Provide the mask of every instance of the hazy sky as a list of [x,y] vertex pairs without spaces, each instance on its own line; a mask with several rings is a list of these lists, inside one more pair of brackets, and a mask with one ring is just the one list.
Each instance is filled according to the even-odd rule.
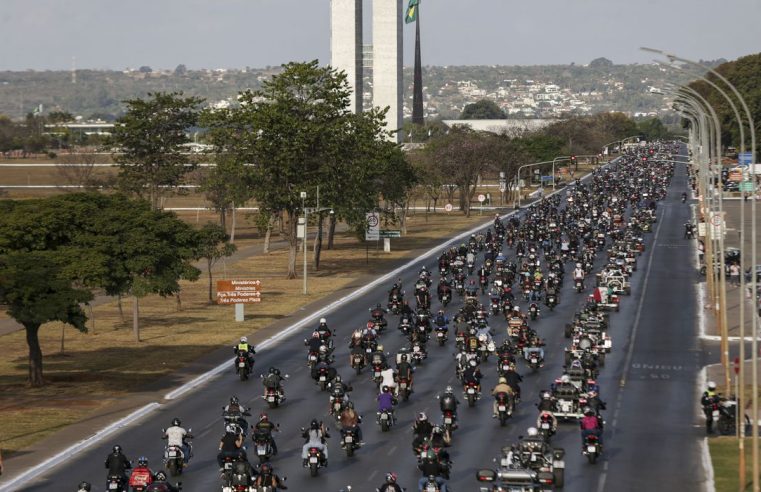
[[[190,68],[213,68],[258,67],[317,58],[329,63],[329,0],[0,0],[0,70],[43,69],[69,69],[75,55],[77,68],[121,68],[147,65],[157,68],[173,68],[182,62]],[[649,62],[653,57],[637,50],[642,45],[664,48],[688,58],[702,59],[731,58],[761,51],[761,0],[421,0],[424,65],[544,64],[571,63],[584,64],[602,55],[618,63]],[[411,64],[413,27],[406,26],[405,64]],[[366,23],[366,44],[371,44],[369,19]],[[366,17],[373,0],[365,0]]]

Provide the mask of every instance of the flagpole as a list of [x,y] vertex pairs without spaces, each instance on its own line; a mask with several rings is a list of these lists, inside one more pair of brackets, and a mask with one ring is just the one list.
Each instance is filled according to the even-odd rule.
[[415,59],[414,71],[413,94],[412,123],[416,125],[424,125],[423,99],[422,88],[422,73],[421,50],[420,25],[420,8],[419,1],[415,11],[416,17]]

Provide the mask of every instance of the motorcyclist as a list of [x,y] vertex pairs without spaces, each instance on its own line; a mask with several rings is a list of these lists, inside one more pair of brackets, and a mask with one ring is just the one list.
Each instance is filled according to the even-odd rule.
[[444,392],[438,397],[440,406],[440,410],[443,412],[451,412],[453,418],[456,423],[457,417],[457,407],[459,404],[459,400],[455,397],[453,388],[451,386],[447,386]]
[[[326,377],[327,381],[329,382],[333,380],[337,377],[337,370],[333,366],[329,364],[325,361],[318,361],[312,368],[310,372],[310,377],[318,383],[321,369],[325,368],[327,370]],[[362,350],[360,347],[360,353]]]
[[576,263],[575,268],[573,272],[573,275],[574,281],[580,280],[582,282],[582,286],[583,286],[584,276],[585,278],[585,273],[582,267],[582,263]]
[[592,435],[596,436],[601,447],[603,443],[602,436],[602,430],[600,426],[600,422],[593,409],[589,407],[584,407],[584,415],[580,421],[582,443],[582,447],[588,435]]
[[279,426],[271,422],[267,414],[262,412],[260,415],[259,421],[255,424],[252,439],[256,441],[256,434],[259,433],[267,436],[271,447],[273,455],[277,455],[278,451],[276,443],[272,432],[279,432]]
[[445,295],[449,295],[451,300],[451,287],[446,279],[447,278],[442,278],[439,283],[437,289],[437,295],[440,302]]
[[314,330],[319,334],[319,337],[327,343],[332,335],[332,333],[327,324],[326,318],[320,318],[318,327]]
[[223,408],[223,417],[229,421],[233,421],[239,425],[243,434],[246,434],[248,429],[248,423],[244,417],[250,415],[247,409],[241,405],[237,397],[236,396],[232,396],[228,405]]
[[717,404],[721,401],[721,397],[717,391],[717,384],[713,381],[709,381],[707,384],[707,388],[701,397],[701,403],[706,419],[706,433],[713,433],[713,405]]
[[138,463],[136,467],[134,467],[128,481],[129,486],[133,488],[140,487],[145,487],[153,482],[154,478],[154,473],[149,467],[148,459],[144,456],[138,457]]
[[440,309],[434,319],[434,324],[439,328],[445,328],[448,326],[449,322],[449,318],[445,315],[444,311]]
[[430,452],[431,458],[422,460],[418,466],[423,475],[418,482],[418,488],[419,492],[423,491],[430,478],[433,478],[439,487],[441,492],[447,492],[447,486],[445,480],[441,477],[442,471],[443,473],[442,467],[432,450]]
[[303,466],[307,466],[308,453],[310,448],[317,448],[322,455],[323,461],[323,466],[327,466],[328,462],[328,448],[325,444],[325,440],[330,437],[324,424],[320,423],[316,419],[312,419],[309,429],[303,430],[302,437],[306,439],[306,443],[302,446],[302,454]]
[[220,441],[219,448],[219,452],[217,456],[217,461],[221,471],[223,471],[225,458],[229,457],[238,460],[246,460],[246,453],[243,447],[244,439],[242,433],[237,433],[234,426],[228,425],[224,434]]
[[514,395],[514,391],[512,387],[508,385],[505,377],[500,377],[498,380],[498,384],[494,387],[491,393],[494,398],[493,407],[493,417],[496,418],[498,417],[498,395],[503,394],[507,395],[508,399]]
[[544,391],[541,395],[540,402],[536,405],[540,412],[546,411],[551,413],[554,409],[555,404],[550,391]]
[[428,419],[426,414],[424,412],[420,412],[414,422],[412,427],[415,437],[413,440],[413,449],[417,451],[422,444],[424,440],[429,439],[433,430],[433,426]]
[[265,389],[264,394],[265,398],[267,395],[267,389],[272,389],[276,391],[280,398],[281,403],[285,401],[284,390],[283,392],[282,384],[283,376],[282,378],[280,370],[275,367],[270,367],[267,374],[262,381]]
[[527,430],[527,435],[521,440],[520,447],[522,453],[532,453],[536,452],[544,454],[548,451],[548,445],[544,438],[540,435],[535,427],[529,427]]
[[412,393],[413,375],[414,371],[414,367],[410,364],[408,356],[405,352],[400,355],[399,361],[396,368],[397,379],[401,380],[406,379],[408,384],[407,388],[409,393]]
[[397,384],[396,379],[396,372],[392,367],[388,367],[381,371],[381,376],[380,387],[388,387],[394,396],[397,396],[398,392]]
[[165,430],[162,439],[167,439],[167,447],[171,447],[176,446],[181,448],[183,453],[184,463],[186,466],[192,454],[192,448],[190,444],[187,440],[193,437],[186,429],[182,427],[180,419],[175,417],[172,421],[172,425]]
[[480,397],[481,389],[480,381],[483,376],[480,371],[477,361],[475,359],[471,359],[468,363],[468,367],[463,371],[462,377],[462,381],[465,386],[469,383],[476,383],[478,393]]
[[362,431],[359,425],[362,420],[361,416],[355,411],[353,402],[349,401],[339,416],[339,421],[341,425],[341,436],[345,435],[348,431],[355,431],[359,446],[364,444]]
[[380,486],[377,490],[377,492],[402,492],[405,490],[397,484],[398,475],[394,472],[386,473],[384,484]]
[[382,324],[385,320],[384,317],[387,312],[387,310],[382,307],[381,303],[377,303],[375,307],[371,309],[370,313],[372,318]]
[[401,280],[395,282],[389,292],[388,297],[388,301],[389,305],[393,300],[395,296],[399,302],[403,297],[403,292],[401,286]]
[[506,384],[510,386],[513,390],[515,394],[516,399],[520,401],[521,393],[520,384],[522,381],[522,377],[512,368],[511,368],[503,373],[503,375],[506,380]]
[[427,287],[423,286],[422,288],[418,290],[415,294],[415,298],[418,308],[428,310],[426,309],[430,309],[430,294]]
[[265,463],[260,466],[259,474],[253,483],[257,487],[270,487],[271,490],[275,491],[279,489],[286,490],[289,488],[284,484],[284,480],[277,476],[274,472],[272,465],[269,463]]
[[383,369],[388,367],[387,359],[386,355],[384,351],[384,347],[382,344],[378,344],[375,351],[371,354],[370,359],[370,363],[373,365],[379,365]]
[[[256,352],[253,345],[249,345],[247,337],[243,336],[240,339],[238,344],[233,347],[233,352],[237,355],[242,352],[247,354],[249,367],[253,367],[254,363],[254,356]],[[238,370],[237,360],[235,363],[236,374]]]
[[392,389],[387,386],[382,386],[382,390],[380,394],[376,397],[378,404],[378,413],[379,415],[384,412],[390,412],[393,418],[394,411],[394,407],[397,403],[397,402],[393,394]]
[[163,471],[158,471],[155,476],[154,482],[149,485],[145,490],[145,492],[179,492],[179,488],[174,486],[167,481],[167,474]]
[[325,344],[317,331],[314,331],[309,339],[305,341],[305,344],[308,348],[309,353],[319,354],[321,347]]
[[592,389],[587,391],[587,396],[586,405],[594,411],[596,415],[599,415],[601,410],[606,410],[606,403],[601,400],[597,391]]
[[109,476],[117,476],[121,477],[123,483],[127,483],[126,471],[132,468],[131,462],[128,459],[123,453],[121,446],[115,445],[112,450],[112,453],[108,455],[105,461],[105,468],[107,468]]
[[408,319],[412,319],[414,312],[410,306],[409,307],[409,303],[407,300],[403,301],[400,313],[400,317],[402,318],[407,317]]

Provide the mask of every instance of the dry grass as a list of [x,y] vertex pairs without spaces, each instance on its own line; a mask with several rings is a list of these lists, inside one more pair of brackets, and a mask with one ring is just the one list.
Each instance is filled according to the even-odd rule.
[[[85,418],[108,401],[127,396],[160,377],[173,372],[214,349],[229,344],[239,336],[254,332],[314,301],[340,289],[362,275],[387,271],[394,262],[408,255],[411,250],[432,245],[453,232],[465,229],[486,219],[477,216],[467,219],[458,213],[430,215],[428,221],[420,213],[409,219],[408,237],[392,240],[392,254],[370,249],[368,265],[364,245],[348,235],[337,236],[336,249],[324,252],[320,272],[310,271],[308,297],[301,294],[302,280],[286,280],[287,250],[279,249],[268,255],[252,256],[217,267],[219,279],[226,273],[228,278],[257,278],[263,280],[262,304],[248,306],[246,323],[232,323],[233,307],[208,305],[207,285],[203,277],[199,282],[183,284],[181,313],[177,311],[176,300],[151,296],[140,301],[142,343],[135,345],[130,327],[120,319],[116,302],[94,307],[94,329],[85,335],[59,323],[49,323],[40,330],[47,386],[36,389],[26,386],[27,348],[23,332],[18,332],[0,337],[0,443],[0,447],[13,453],[68,424]],[[131,312],[131,299],[123,302],[125,316]],[[243,244],[261,244],[257,238],[247,238]],[[64,355],[60,354],[62,332],[64,336]],[[55,408],[49,410],[46,402],[55,402]],[[16,431],[21,425],[25,430],[22,436]]]

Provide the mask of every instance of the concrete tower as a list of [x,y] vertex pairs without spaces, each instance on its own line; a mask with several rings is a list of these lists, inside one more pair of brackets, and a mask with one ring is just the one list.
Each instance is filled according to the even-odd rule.
[[[396,130],[402,128],[403,114],[403,30],[403,0],[373,0],[373,24],[372,28],[373,36],[373,105],[380,108],[390,107],[386,118],[387,124],[387,130]],[[401,134],[397,132],[396,141],[400,141]]]
[[345,71],[352,92],[350,107],[356,113],[362,112],[363,82],[363,55],[362,51],[363,33],[363,17],[362,0],[331,0],[331,66],[335,69]]

